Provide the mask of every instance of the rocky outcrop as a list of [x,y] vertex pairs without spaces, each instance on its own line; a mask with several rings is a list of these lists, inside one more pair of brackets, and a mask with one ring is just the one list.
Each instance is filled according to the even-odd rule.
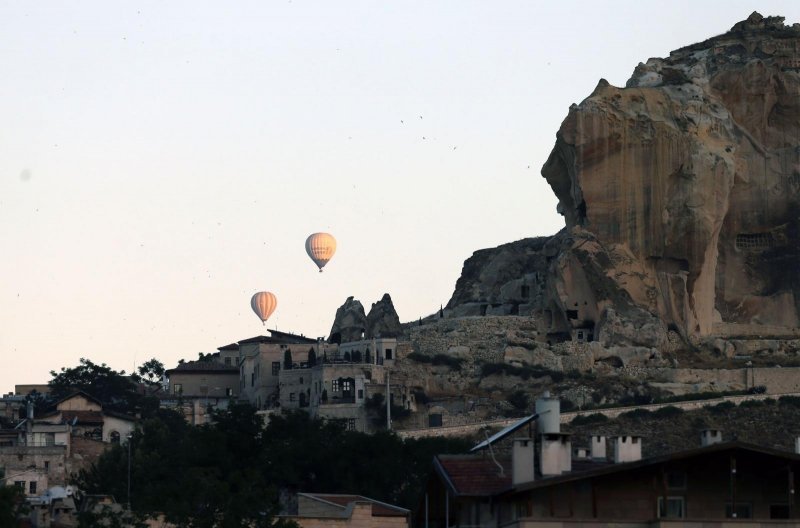
[[[456,284],[455,291],[447,306],[449,314],[456,317],[478,315],[518,315],[523,314],[536,304],[541,292],[538,287],[547,271],[548,265],[548,253],[543,249],[550,237],[526,238],[525,239],[502,245],[496,248],[476,251],[464,264],[462,273]],[[550,256],[554,255],[556,251],[551,251]]]
[[364,338],[367,326],[367,320],[362,303],[351,296],[347,298],[344,304],[337,309],[334,322],[332,326],[328,341],[334,343],[344,343],[353,341],[357,341]]
[[366,315],[366,338],[395,337],[402,335],[403,331],[398,315],[395,309],[390,295],[386,292],[378,303],[373,303],[369,313]]
[[670,329],[695,345],[718,338],[770,335],[798,336],[800,324],[800,115],[800,25],[785,26],[781,17],[763,17],[756,12],[729,32],[638,65],[625,87],[614,87],[602,79],[587,100],[572,106],[557,135],[556,143],[542,172],[559,200],[558,211],[565,216],[566,229],[551,238],[528,239],[475,253],[466,263],[448,307],[448,316],[503,314],[534,315],[547,342],[575,339],[578,330],[607,346],[663,348]]

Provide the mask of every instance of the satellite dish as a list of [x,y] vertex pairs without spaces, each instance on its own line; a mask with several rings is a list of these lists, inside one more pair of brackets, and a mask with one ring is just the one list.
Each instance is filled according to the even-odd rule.
[[308,237],[305,244],[306,252],[318,267],[321,273],[323,268],[329,262],[335,253],[337,244],[335,238],[327,233],[319,232],[313,234]]
[[263,325],[277,307],[277,298],[272,292],[262,291],[253,295],[251,299],[251,307],[255,313],[261,320]]

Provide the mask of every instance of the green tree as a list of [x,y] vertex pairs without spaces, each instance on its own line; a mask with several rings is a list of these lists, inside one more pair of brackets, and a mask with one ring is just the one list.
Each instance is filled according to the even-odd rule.
[[291,370],[293,366],[293,361],[292,356],[291,349],[287,349],[284,353],[284,369],[287,370]]
[[165,369],[164,364],[157,359],[153,358],[139,366],[137,370],[139,376],[141,380],[152,385],[155,385],[159,383],[165,373]]
[[159,407],[157,398],[145,396],[138,391],[136,383],[126,376],[124,371],[116,372],[105,364],[97,364],[88,359],[81,358],[79,366],[71,368],[61,368],[60,372],[50,371],[52,378],[49,383],[51,398],[57,401],[77,391],[83,391],[102,402],[104,408],[121,412],[132,414],[139,412],[148,415],[153,413]]
[[310,348],[308,354],[307,363],[308,367],[313,367],[315,366],[317,362],[317,358],[315,350],[312,348]]
[[27,507],[25,502],[24,493],[21,489],[16,486],[0,486],[0,526],[17,526],[18,521],[23,515],[27,513]]

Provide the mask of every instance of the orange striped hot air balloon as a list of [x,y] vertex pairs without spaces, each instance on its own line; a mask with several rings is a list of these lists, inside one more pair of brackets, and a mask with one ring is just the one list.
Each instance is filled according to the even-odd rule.
[[256,314],[261,320],[263,325],[277,307],[277,298],[272,292],[262,291],[253,295],[251,299],[251,307]]
[[311,235],[307,238],[305,245],[307,253],[318,267],[321,273],[323,268],[331,259],[336,251],[336,241],[334,237],[327,233],[319,232]]

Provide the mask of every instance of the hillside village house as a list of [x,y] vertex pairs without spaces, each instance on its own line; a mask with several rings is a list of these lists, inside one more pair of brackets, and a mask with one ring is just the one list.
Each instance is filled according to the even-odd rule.
[[378,393],[385,399],[388,380],[391,402],[408,410],[417,410],[414,398],[403,383],[391,383],[390,371],[395,362],[396,338],[376,338],[328,346],[311,367],[308,363],[295,364],[292,369],[281,369],[279,373],[280,406],[285,409],[307,409],[311,416],[344,421],[348,429],[366,432],[374,428],[367,418],[367,402]]
[[14,428],[0,430],[0,483],[16,485],[24,489],[27,497],[38,497],[54,486],[65,486],[69,475],[89,465],[112,443],[125,443],[135,426],[135,418],[126,415],[104,410],[98,400],[83,392],[77,392],[57,402],[55,410],[35,418],[32,405],[27,406],[26,417],[18,421]]
[[495,457],[491,451],[470,455],[442,455],[435,457],[424,500],[418,510],[417,525],[430,527],[581,528],[626,528],[706,526],[747,528],[772,526],[784,528],[800,526],[800,504],[796,492],[800,471],[800,454],[776,450],[739,442],[723,443],[719,431],[703,431],[699,448],[645,459],[641,458],[642,439],[634,436],[615,437],[608,445],[605,437],[593,436],[588,446],[573,450],[570,436],[543,423],[545,415],[536,413],[475,447],[473,452],[487,448],[536,421],[537,435],[530,433],[511,440],[511,457]]
[[407,528],[409,524],[409,511],[405,509],[359,495],[306,493],[297,493],[297,511],[288,515],[280,515],[282,519],[294,521],[302,528],[385,528]]
[[267,409],[276,407],[280,401],[279,392],[279,375],[284,363],[286,352],[289,351],[294,361],[304,361],[310,349],[316,349],[318,340],[270,329],[270,336],[259,336],[238,342],[240,385],[240,399],[247,401],[258,409]]
[[165,372],[169,382],[168,392],[160,396],[160,406],[174,409],[183,414],[187,421],[195,426],[209,422],[210,411],[217,409],[226,410],[230,403],[238,401],[239,387],[238,350],[234,355],[230,354],[230,344],[227,349],[202,360],[180,363],[176,367]]
[[[246,402],[263,411],[303,409],[314,417],[342,420],[350,430],[369,431],[375,428],[368,419],[367,403],[377,393],[385,399],[387,384],[392,404],[408,410],[417,410],[414,396],[405,383],[386,378],[396,361],[397,340],[393,338],[379,338],[336,344],[270,329],[270,336],[258,336],[220,347],[217,353],[206,356],[200,360],[182,363],[166,372],[169,387],[161,399],[161,406],[178,409],[192,425],[206,423],[213,409],[224,409],[234,401]],[[287,365],[287,353],[292,362]]]

